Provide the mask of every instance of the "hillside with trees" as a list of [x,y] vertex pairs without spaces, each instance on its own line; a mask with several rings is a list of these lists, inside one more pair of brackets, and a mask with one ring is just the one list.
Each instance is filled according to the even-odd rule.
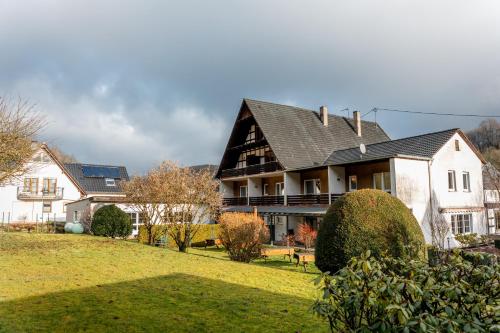
[[479,127],[470,131],[466,133],[469,138],[473,143],[479,150],[483,155],[487,161],[491,163],[498,169],[500,169],[500,122],[494,119],[488,119],[480,123]]

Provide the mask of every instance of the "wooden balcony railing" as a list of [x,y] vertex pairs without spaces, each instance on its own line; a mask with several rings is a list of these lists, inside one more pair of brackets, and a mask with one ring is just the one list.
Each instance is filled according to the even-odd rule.
[[283,205],[284,203],[284,196],[260,196],[258,197],[250,197],[249,200],[251,206],[258,206],[262,205],[266,206],[279,205]]
[[262,164],[254,165],[243,168],[228,169],[222,170],[221,176],[224,178],[242,176],[277,171],[282,169],[279,163],[275,161],[276,162],[270,162]]
[[230,198],[223,198],[223,205],[228,206],[244,206],[248,205],[248,198],[246,197],[234,197]]
[[328,205],[329,203],[329,194],[325,193],[326,194],[315,194],[293,195],[288,195],[287,198],[287,203],[289,206],[302,205]]
[[17,188],[17,196],[18,200],[60,200],[63,198],[64,188],[60,187],[55,188],[51,191],[44,190],[36,192],[32,192],[28,190],[21,186]]
[[[244,206],[248,205],[253,206],[269,206],[284,205],[285,200],[285,196],[260,196],[256,197],[243,197],[223,198],[223,205],[228,206]],[[331,194],[323,193],[325,194],[303,195],[287,195],[287,206],[296,206],[303,205],[301,206],[316,205],[329,205],[329,195],[332,203],[344,194]]]

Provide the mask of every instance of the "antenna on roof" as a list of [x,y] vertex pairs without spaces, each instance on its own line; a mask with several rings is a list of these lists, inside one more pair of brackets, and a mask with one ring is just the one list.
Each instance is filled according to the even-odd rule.
[[351,117],[350,116],[349,112],[349,108],[345,108],[340,111],[342,112],[347,111],[347,118]]

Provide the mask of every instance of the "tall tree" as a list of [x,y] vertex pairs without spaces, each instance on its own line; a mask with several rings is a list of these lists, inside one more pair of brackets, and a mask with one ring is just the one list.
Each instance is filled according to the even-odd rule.
[[0,184],[5,184],[22,175],[29,171],[33,166],[32,159],[37,147],[33,142],[36,136],[45,125],[44,119],[40,114],[36,112],[33,105],[20,99],[16,102],[12,102],[0,97]]
[[479,150],[484,153],[489,149],[500,149],[500,123],[494,119],[488,119],[481,122],[478,128],[472,130],[467,133],[468,137]]

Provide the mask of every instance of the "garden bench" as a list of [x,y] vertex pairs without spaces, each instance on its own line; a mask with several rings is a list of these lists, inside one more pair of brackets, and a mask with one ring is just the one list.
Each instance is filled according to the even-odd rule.
[[295,260],[296,258],[296,267],[297,265],[298,267],[299,263],[303,265],[304,271],[307,271],[307,266],[310,262],[314,262],[315,260],[315,256],[314,254],[294,253],[293,256]]
[[161,237],[156,241],[154,245],[160,247],[166,247],[167,245],[167,236],[163,236]]
[[284,261],[287,256],[288,256],[291,263],[291,259],[294,254],[294,249],[292,248],[263,248],[261,251],[261,257],[263,257],[266,261],[269,256],[272,256],[283,255]]

